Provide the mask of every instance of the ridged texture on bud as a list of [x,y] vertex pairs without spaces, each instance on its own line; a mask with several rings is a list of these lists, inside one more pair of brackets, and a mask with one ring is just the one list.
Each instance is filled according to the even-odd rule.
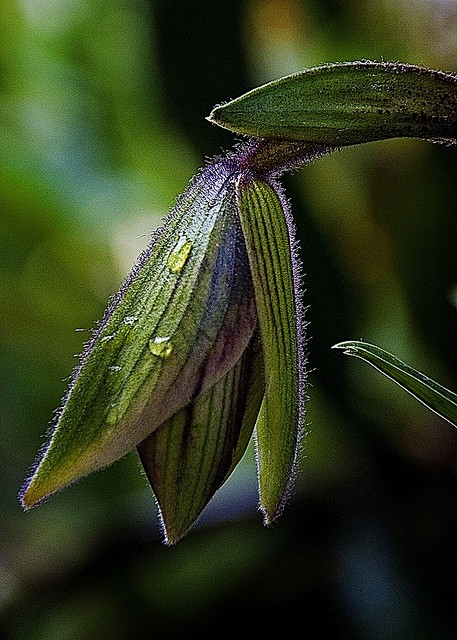
[[80,477],[111,463],[133,449],[162,424],[222,379],[240,359],[250,342],[256,323],[256,309],[248,261],[237,212],[234,169],[230,161],[216,161],[200,173],[181,198],[165,224],[156,235],[111,306],[83,355],[58,416],[55,428],[43,456],[20,496],[23,506],[29,508]]
[[274,520],[281,512],[294,482],[304,427],[306,384],[304,344],[304,325],[301,302],[300,279],[300,264],[296,254],[294,229],[285,200],[279,187],[275,182],[262,179],[240,177],[237,187],[239,208],[252,273],[265,368],[265,394],[256,427],[257,459],[261,507],[267,524]]

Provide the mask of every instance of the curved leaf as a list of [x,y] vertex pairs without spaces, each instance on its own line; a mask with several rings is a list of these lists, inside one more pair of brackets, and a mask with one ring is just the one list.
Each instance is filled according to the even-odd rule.
[[236,133],[259,137],[286,139],[333,145],[348,145],[396,137],[413,137],[440,140],[455,143],[457,138],[457,76],[406,64],[362,61],[333,64],[309,69],[274,81],[254,89],[236,99],[215,108],[207,119]]
[[408,392],[430,409],[441,417],[457,427],[457,395],[406,364],[391,354],[376,346],[367,343],[355,341],[347,341],[335,344],[333,348],[343,349],[345,354],[358,357],[367,362]]

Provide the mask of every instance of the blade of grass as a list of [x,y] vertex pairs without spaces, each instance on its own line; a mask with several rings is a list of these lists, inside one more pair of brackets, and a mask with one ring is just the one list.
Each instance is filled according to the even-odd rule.
[[343,349],[345,354],[357,357],[372,365],[376,369],[389,378],[438,415],[453,425],[457,427],[457,395],[408,365],[386,351],[374,345],[358,341],[347,341],[335,344],[333,348]]

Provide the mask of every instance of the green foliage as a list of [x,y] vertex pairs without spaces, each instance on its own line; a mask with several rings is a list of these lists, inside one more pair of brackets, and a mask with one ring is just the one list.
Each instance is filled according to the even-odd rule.
[[51,415],[67,386],[66,378],[110,295],[122,281],[154,229],[205,157],[232,146],[232,134],[204,123],[212,106],[273,79],[330,61],[368,59],[402,60],[429,68],[456,71],[455,3],[431,2],[411,6],[411,2],[309,2],[305,0],[245,0],[137,3],[127,0],[5,1],[0,15],[0,141],[0,274],[2,329],[0,340],[2,517],[0,572],[0,629],[7,640],[68,640],[90,636],[121,638],[203,636],[241,616],[244,630],[270,634],[272,615],[304,629],[315,625],[329,637],[447,640],[455,631],[455,431],[379,374],[331,350],[332,345],[351,336],[382,346],[455,391],[457,378],[456,309],[448,299],[456,284],[456,150],[413,140],[390,140],[327,156],[284,181],[296,216],[299,254],[303,263],[310,374],[306,448],[289,508],[272,528],[259,528],[253,452],[251,448],[205,510],[192,535],[171,551],[159,544],[154,501],[133,454],[24,515],[17,505],[17,489],[40,446]]
[[263,137],[270,137],[342,146],[404,136],[437,139],[451,142],[457,139],[457,76],[401,63],[381,62],[348,62],[309,69],[268,83],[240,97],[214,109],[208,119],[212,122],[240,134]]
[[298,279],[296,256],[290,251],[295,243],[291,226],[288,227],[284,209],[274,188],[268,183],[259,180],[245,183],[241,178],[238,188],[241,221],[249,257],[254,285],[265,371],[265,392],[256,427],[257,458],[259,481],[260,504],[267,524],[271,523],[281,512],[292,488],[299,459],[301,439],[304,427],[304,406],[306,390],[306,382],[303,358],[303,321],[301,310],[300,290],[293,278]]
[[57,425],[45,454],[22,496],[23,505],[28,508],[82,476],[111,463],[133,449],[163,423],[202,392],[207,391],[236,364],[251,338],[256,319],[251,283],[243,254],[233,253],[232,248],[238,242],[237,235],[234,186],[230,192],[230,176],[214,167],[210,175],[200,176],[177,205],[167,225],[158,231],[149,251],[145,253],[107,312],[85,353],[58,418]]
[[[400,64],[351,63],[320,68],[273,82],[255,92],[255,108],[248,109],[252,93],[235,101],[235,112],[243,114],[245,125],[235,131],[256,131],[259,114],[273,114],[272,127],[266,131],[273,141],[262,140],[240,148],[226,159],[216,159],[194,179],[123,285],[82,356],[44,455],[20,496],[26,510],[84,475],[108,465],[137,447],[157,499],[168,544],[181,539],[243,455],[255,427],[260,503],[268,525],[281,513],[295,477],[304,426],[306,383],[300,273],[293,229],[284,197],[277,193],[272,177],[334,150],[338,142],[341,146],[397,136],[433,137],[456,143],[455,103],[457,82],[453,76]],[[405,386],[425,400],[429,386],[417,390],[417,376]],[[311,94],[318,97],[317,103],[307,99]],[[263,182],[252,175],[269,176]],[[221,112],[232,114],[230,105]]]
[[420,372],[407,365],[391,354],[376,346],[356,341],[345,341],[333,346],[342,349],[346,354],[358,357],[367,362],[407,391],[430,409],[455,426],[457,426],[457,395],[451,391],[443,387]]
[[[213,110],[208,120],[237,133],[298,142],[345,146],[396,137],[418,137],[453,144],[457,143],[457,76],[410,65],[385,62],[352,62],[340,64],[334,64],[307,70],[273,81]],[[455,395],[377,347],[359,342],[343,342],[336,346],[371,363],[431,409],[455,425],[456,417]]]

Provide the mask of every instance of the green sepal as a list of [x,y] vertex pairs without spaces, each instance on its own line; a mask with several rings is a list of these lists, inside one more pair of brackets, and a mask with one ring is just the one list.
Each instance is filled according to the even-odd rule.
[[395,356],[377,346],[359,341],[346,341],[336,344],[333,348],[343,349],[345,354],[355,356],[367,362],[418,400],[431,410],[457,428],[457,394],[451,391],[403,362]]
[[45,453],[21,495],[22,506],[29,508],[80,477],[109,464],[133,449],[161,424],[224,376],[240,358],[251,338],[256,322],[256,312],[249,266],[237,212],[233,166],[221,160],[206,168],[191,184],[115,299],[88,347],[76,372]]
[[237,133],[258,137],[296,140],[329,145],[348,145],[396,137],[415,137],[455,143],[457,138],[457,76],[402,63],[362,61],[332,64],[313,68],[268,83],[214,109],[208,120]]
[[232,471],[244,453],[251,437],[264,392],[262,357],[255,336],[240,360],[225,376],[208,391],[170,418],[139,445],[138,450],[142,464],[157,500],[167,544],[174,544],[182,538],[197,519],[201,512]]
[[250,263],[254,287],[265,370],[265,394],[255,430],[260,502],[266,524],[272,522],[281,512],[294,482],[304,424],[305,380],[305,366],[303,350],[303,326],[299,301],[298,263],[295,253],[292,223],[286,217],[286,206],[273,186],[265,181],[241,178],[237,186],[239,212]]

